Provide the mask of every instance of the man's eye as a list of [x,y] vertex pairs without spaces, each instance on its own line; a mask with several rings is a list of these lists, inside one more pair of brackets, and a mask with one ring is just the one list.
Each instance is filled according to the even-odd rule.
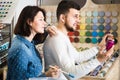
[[79,17],[80,16],[76,16],[74,17],[78,19]]
[[78,18],[78,16],[76,15],[73,17]]

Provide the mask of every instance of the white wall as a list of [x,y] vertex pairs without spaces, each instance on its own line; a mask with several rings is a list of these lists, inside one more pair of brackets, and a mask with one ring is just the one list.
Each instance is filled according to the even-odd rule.
[[18,19],[20,13],[25,6],[30,5],[37,5],[37,0],[19,0],[19,2],[17,6],[15,7],[17,7],[15,12],[14,19],[14,25],[15,25]]
[[53,5],[51,6],[55,5],[59,5],[57,4],[62,0],[41,0],[41,5],[48,5],[46,6]]

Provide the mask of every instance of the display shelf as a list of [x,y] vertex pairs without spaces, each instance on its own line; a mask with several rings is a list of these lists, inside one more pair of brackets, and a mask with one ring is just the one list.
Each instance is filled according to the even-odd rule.
[[0,23],[0,68],[4,67],[7,63],[7,58],[8,52],[9,46],[10,48],[12,34],[11,30],[12,28],[11,24],[6,23],[8,24],[2,23]]
[[8,49],[9,49],[11,41],[12,33],[11,31],[12,25],[11,26],[12,22],[11,24],[5,23],[7,24],[3,23],[0,23],[0,28],[1,26],[0,31],[0,68],[4,68],[2,67],[6,66],[7,62]]
[[0,68],[4,67],[6,65],[7,61],[8,50],[10,46],[11,42],[12,34],[12,26],[13,28],[12,23],[13,25],[12,20],[13,22],[12,18],[13,20],[14,11],[10,11],[14,9],[14,7],[13,6],[17,4],[15,4],[16,2],[17,1],[13,2],[13,0],[3,0],[1,1],[0,2]]
[[[19,15],[21,11],[25,6],[30,5],[37,5],[37,1],[39,0],[0,0],[0,56],[1,54],[0,59],[0,64],[1,62],[0,66],[5,62],[8,52],[9,46],[10,48],[12,38],[13,36],[13,29],[15,25]],[[10,43],[6,45],[8,46],[5,45],[6,43],[6,42]],[[2,60],[4,61],[1,61]]]
[[6,54],[3,56],[2,57],[0,60],[1,61],[0,64],[0,68],[4,68],[2,67],[6,66],[7,62],[7,55],[9,54]]
[[120,80],[119,77],[119,64],[120,58],[116,59],[115,61],[107,73],[104,77],[92,76],[86,76],[78,80]]
[[0,60],[2,56],[3,57],[8,51],[8,49],[1,51],[0,54]]
[[16,10],[15,11],[16,7],[14,7],[18,4],[19,0],[1,0],[0,3],[0,23],[11,23],[12,20]]
[[[120,66],[119,64],[120,62],[120,55],[119,57],[120,51],[119,50],[116,52],[115,53],[113,56],[114,57],[114,61],[112,62],[111,67],[110,65],[104,76],[97,76],[99,75],[94,76],[90,76],[88,75],[81,78],[78,80],[120,80],[120,79],[119,75],[120,77],[119,73],[120,69],[119,70]],[[103,68],[105,67],[104,65]],[[102,69],[101,68],[101,70],[102,70]],[[100,71],[99,70],[99,72],[100,72]]]
[[6,80],[7,70],[7,66],[3,66],[5,67],[0,68],[0,80]]
[[[2,40],[0,40],[0,45],[3,45],[1,44],[7,42],[5,40],[9,41],[7,40],[9,37],[9,35],[6,35],[2,37]],[[4,40],[4,41],[3,42],[3,40]]]

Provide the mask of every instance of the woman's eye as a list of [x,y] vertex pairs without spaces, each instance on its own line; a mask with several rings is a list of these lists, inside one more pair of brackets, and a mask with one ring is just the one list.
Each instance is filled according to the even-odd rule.
[[44,19],[39,19],[41,21]]

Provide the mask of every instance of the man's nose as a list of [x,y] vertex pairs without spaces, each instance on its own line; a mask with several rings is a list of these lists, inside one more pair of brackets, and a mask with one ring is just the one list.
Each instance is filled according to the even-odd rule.
[[80,23],[80,19],[77,19],[77,23]]

